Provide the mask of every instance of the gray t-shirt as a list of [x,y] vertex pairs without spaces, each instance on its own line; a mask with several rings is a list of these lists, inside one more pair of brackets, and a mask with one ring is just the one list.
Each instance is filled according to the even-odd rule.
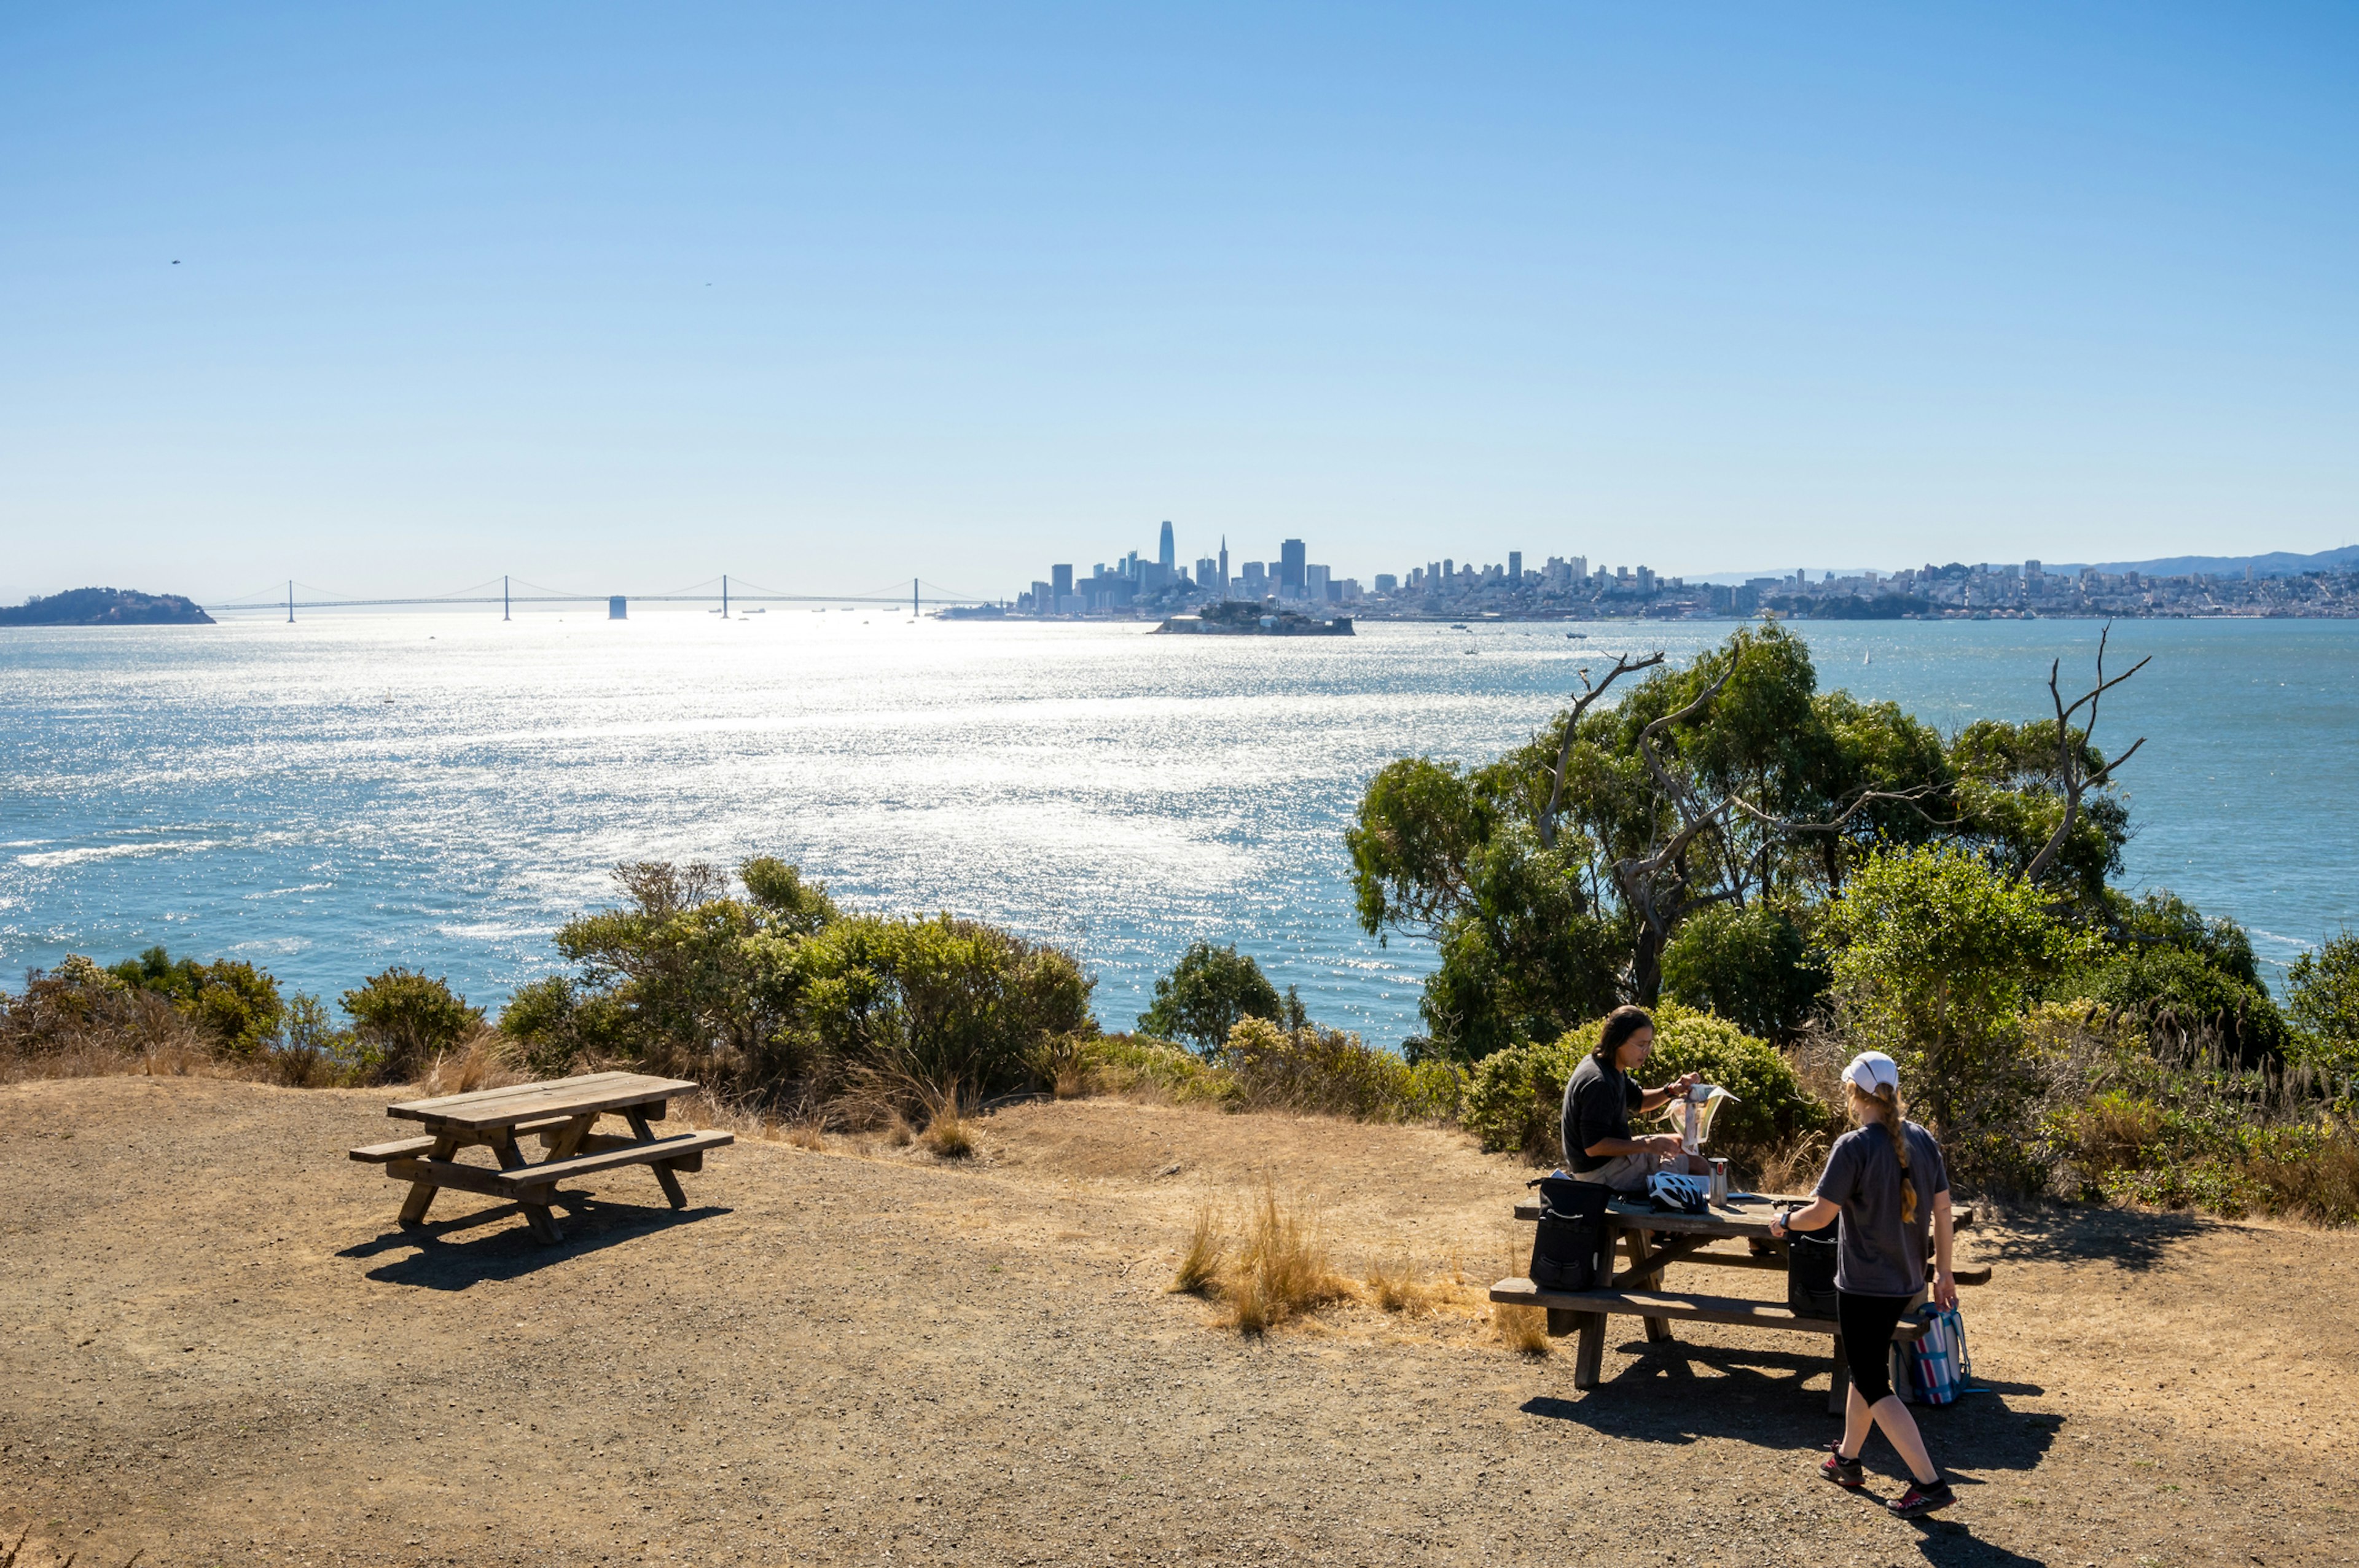
[[1933,1197],[1950,1188],[1939,1144],[1930,1132],[1913,1122],[1903,1122],[1911,1157],[1908,1178],[1919,1195],[1914,1222],[1902,1223],[1901,1173],[1889,1134],[1881,1123],[1866,1125],[1835,1141],[1815,1194],[1838,1205],[1842,1211],[1837,1284],[1842,1291],[1862,1295],[1908,1296],[1924,1287]]

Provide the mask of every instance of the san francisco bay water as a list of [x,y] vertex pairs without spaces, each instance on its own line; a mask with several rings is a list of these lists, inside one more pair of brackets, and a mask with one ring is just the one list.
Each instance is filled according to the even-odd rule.
[[[1421,1029],[1415,1006],[1430,952],[1400,935],[1383,945],[1356,926],[1343,834],[1365,781],[1388,760],[1417,752],[1472,762],[1523,740],[1562,703],[1581,666],[1659,647],[1680,661],[1727,635],[1728,622],[1364,626],[1353,640],[1152,637],[1145,626],[947,622],[841,607],[732,617],[675,611],[612,622],[582,614],[359,614],[200,627],[0,630],[0,963],[19,970],[82,951],[109,961],[161,942],[177,954],[250,957],[292,986],[332,995],[391,963],[441,974],[480,1003],[560,966],[549,938],[564,917],[608,901],[618,860],[789,858],[860,908],[970,914],[1072,946],[1096,974],[1100,1018],[1125,1028],[1189,941],[1234,941],[1304,995],[1315,1016],[1388,1044]],[[2114,627],[2112,667],[2155,659],[2107,704],[2098,741],[2110,751],[2149,738],[2124,774],[2136,822],[2129,877],[2245,921],[2276,968],[2353,917],[2359,902],[2359,622],[2128,622]],[[1824,686],[1896,701],[1940,727],[2045,712],[2048,663],[2061,656],[2068,683],[2088,676],[2100,628],[2083,621],[1802,625]]]

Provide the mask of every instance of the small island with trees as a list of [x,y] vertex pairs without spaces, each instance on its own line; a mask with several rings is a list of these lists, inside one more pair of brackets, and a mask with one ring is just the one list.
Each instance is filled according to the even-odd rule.
[[1232,600],[1206,605],[1197,613],[1169,616],[1157,629],[1158,633],[1283,636],[1353,636],[1352,617],[1316,618],[1285,607],[1267,611],[1259,600]]
[[0,626],[214,624],[213,618],[184,595],[159,595],[113,588],[90,587],[29,598],[21,606],[0,606]]

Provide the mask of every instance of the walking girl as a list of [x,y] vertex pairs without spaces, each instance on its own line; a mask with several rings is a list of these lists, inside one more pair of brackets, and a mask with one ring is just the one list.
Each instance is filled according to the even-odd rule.
[[1864,1484],[1860,1454],[1872,1425],[1880,1427],[1906,1464],[1914,1483],[1903,1496],[1886,1504],[1896,1514],[1911,1518],[1951,1503],[1952,1489],[1933,1465],[1913,1416],[1889,1383],[1888,1355],[1893,1329],[1925,1292],[1929,1223],[1934,1264],[1932,1299],[1946,1311],[1957,1303],[1952,1266],[1952,1211],[1946,1170],[1938,1142],[1925,1129],[1906,1119],[1896,1062],[1879,1051],[1856,1056],[1843,1071],[1850,1110],[1859,1126],[1835,1142],[1810,1205],[1771,1223],[1771,1235],[1783,1238],[1790,1230],[1816,1230],[1841,1216],[1837,1281],[1840,1325],[1850,1379],[1844,1433],[1821,1467],[1826,1478],[1850,1490]]

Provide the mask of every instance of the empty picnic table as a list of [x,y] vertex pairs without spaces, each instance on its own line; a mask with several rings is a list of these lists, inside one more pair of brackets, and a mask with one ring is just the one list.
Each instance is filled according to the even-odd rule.
[[[1767,1228],[1778,1204],[1808,1202],[1803,1198],[1756,1197],[1745,1205],[1712,1205],[1702,1215],[1662,1212],[1649,1203],[1616,1198],[1606,1206],[1604,1258],[1623,1250],[1625,1262],[1603,1286],[1582,1292],[1544,1290],[1527,1278],[1502,1279],[1489,1291],[1492,1302],[1543,1308],[1550,1336],[1578,1334],[1573,1385],[1586,1390],[1599,1384],[1607,1316],[1639,1315],[1648,1342],[1671,1339],[1669,1321],[1679,1319],[1826,1335],[1832,1340],[1833,1368],[1828,1409],[1840,1414],[1850,1379],[1837,1320],[1797,1314],[1783,1303],[1663,1289],[1663,1272],[1674,1263],[1786,1272],[1787,1245]],[[1991,1270],[1955,1268],[1952,1276],[1961,1286],[1986,1284]],[[1914,1341],[1921,1327],[1906,1317],[1895,1330],[1895,1343]],[[1974,1224],[1971,1206],[1953,1208],[1952,1228],[1961,1232]],[[1528,1198],[1515,1206],[1517,1220],[1536,1221],[1540,1206]],[[1743,1240],[1745,1250],[1711,1250],[1712,1242]]]
[[[516,1201],[538,1240],[562,1241],[562,1231],[549,1209],[559,1181],[635,1164],[648,1164],[674,1210],[688,1204],[677,1173],[701,1171],[704,1151],[734,1141],[726,1131],[700,1130],[657,1137],[650,1124],[664,1119],[669,1099],[698,1089],[692,1082],[621,1072],[605,1072],[395,1104],[387,1116],[425,1123],[426,1135],[351,1149],[353,1161],[384,1164],[389,1177],[412,1184],[398,1217],[405,1227],[421,1224],[438,1189],[448,1187]],[[491,1151],[497,1168],[462,1162],[453,1156],[476,1144]],[[548,1155],[539,1162],[527,1162],[517,1144],[527,1135],[537,1135]],[[594,1126],[603,1115],[619,1116],[630,1128],[629,1136],[597,1132]]]

